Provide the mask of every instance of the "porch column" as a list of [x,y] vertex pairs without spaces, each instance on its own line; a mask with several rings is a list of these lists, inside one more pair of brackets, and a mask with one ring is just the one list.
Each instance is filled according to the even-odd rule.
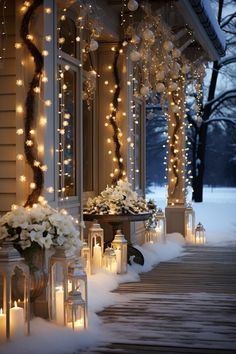
[[168,99],[168,197],[167,206],[165,210],[167,226],[167,233],[171,233],[176,232],[181,233],[185,238],[187,234],[186,229],[185,213],[186,207],[185,171],[186,169],[185,146],[185,91],[184,79],[182,76],[178,81],[178,89],[175,91],[169,92]]

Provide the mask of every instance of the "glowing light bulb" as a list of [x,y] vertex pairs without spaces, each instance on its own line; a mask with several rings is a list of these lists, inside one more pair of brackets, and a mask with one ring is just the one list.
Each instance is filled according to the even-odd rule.
[[45,8],[44,10],[46,14],[51,14],[52,13],[52,9],[48,7],[49,8]]
[[30,184],[30,188],[33,189],[37,188],[36,187],[36,183],[32,182]]
[[17,154],[16,156],[17,160],[22,161],[24,157],[23,154]]
[[45,126],[47,123],[47,118],[45,117],[40,117],[39,122],[40,126]]
[[52,40],[52,36],[50,35],[46,35],[45,38],[46,41],[49,42]]
[[22,44],[18,42],[15,43],[15,48],[18,49],[22,48]]
[[47,50],[43,50],[42,53],[42,55],[46,57],[47,55],[48,57],[49,52]]
[[26,181],[26,177],[23,175],[22,174],[19,178],[20,182],[25,182]]
[[22,113],[23,111],[23,107],[20,105],[18,105],[16,109],[17,113]]
[[22,135],[24,132],[25,131],[21,128],[16,130],[17,135]]
[[19,86],[23,86],[23,80],[19,79],[17,80],[16,81],[16,85]]

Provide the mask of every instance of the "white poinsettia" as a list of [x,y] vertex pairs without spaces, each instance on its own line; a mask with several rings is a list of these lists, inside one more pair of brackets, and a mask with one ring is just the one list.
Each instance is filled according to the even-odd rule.
[[36,244],[43,248],[49,249],[50,247],[57,246],[64,246],[68,254],[72,254],[76,250],[81,247],[80,234],[74,223],[73,218],[64,211],[55,210],[48,206],[49,205],[43,206],[39,203],[31,208],[26,208],[14,206],[11,211],[7,213],[2,217],[0,219],[0,240],[14,241],[14,243],[19,245],[23,250],[30,247],[34,244]]
[[136,192],[132,190],[131,185],[128,181],[122,180],[118,180],[116,187],[111,187],[107,186],[105,190],[101,192],[101,194],[93,199],[91,198],[88,199],[86,207],[84,211],[85,213],[94,214],[136,214],[141,213],[149,211],[148,210],[145,200],[142,198],[140,198]]

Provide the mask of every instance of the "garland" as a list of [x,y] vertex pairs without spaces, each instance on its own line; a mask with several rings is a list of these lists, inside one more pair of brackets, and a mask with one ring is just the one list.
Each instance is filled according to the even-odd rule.
[[[178,140],[176,137],[180,128],[180,120],[176,113],[174,113],[175,123],[174,131],[173,131],[171,139],[171,143],[172,143],[170,147],[171,155],[172,158],[173,156],[172,171],[175,177],[175,183],[173,191],[172,190],[171,194],[174,195],[176,189],[179,183],[179,174],[177,173],[179,160],[178,158],[178,154],[175,151],[175,146],[178,141]],[[176,105],[175,99],[175,95],[176,94],[172,93],[172,100]]]
[[[33,180],[36,186],[36,188],[29,194],[24,206],[31,206],[35,203],[37,203],[43,189],[44,183],[44,177],[43,172],[39,166],[34,166],[34,161],[37,160],[36,141],[32,137],[30,132],[33,128],[35,119],[35,94],[36,96],[35,88],[39,86],[43,68],[43,57],[39,50],[32,42],[29,38],[29,28],[31,19],[38,7],[39,7],[43,4],[43,0],[35,0],[28,8],[26,12],[23,17],[20,30],[20,35],[24,43],[32,56],[33,56],[35,65],[35,69],[33,77],[29,85],[29,90],[28,90],[25,104],[26,112],[24,120],[25,135],[24,144],[24,149],[26,160],[32,170],[33,174]],[[32,145],[27,145],[27,141],[32,141]]]
[[109,122],[113,129],[113,141],[115,145],[115,156],[117,161],[118,167],[118,171],[117,176],[113,177],[112,182],[113,185],[116,185],[119,180],[123,178],[124,172],[124,166],[122,156],[120,151],[121,145],[120,143],[118,133],[119,135],[119,128],[116,119],[116,115],[118,110],[118,106],[119,106],[118,100],[120,93],[121,88],[120,87],[120,81],[118,69],[118,62],[120,50],[122,46],[122,42],[118,42],[120,43],[116,49],[113,65],[113,72],[115,80],[116,89],[114,93],[113,100],[112,99],[113,107],[112,112],[109,118]]

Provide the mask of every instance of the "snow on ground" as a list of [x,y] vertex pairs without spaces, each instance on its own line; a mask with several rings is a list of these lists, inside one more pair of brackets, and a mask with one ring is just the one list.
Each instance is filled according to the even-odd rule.
[[[69,329],[57,326],[40,318],[36,318],[31,321],[31,335],[11,342],[0,345],[0,353],[9,354],[13,354],[17,353],[22,354],[71,354],[76,352],[80,349],[92,346],[100,345],[109,341],[103,327],[101,322],[96,313],[108,306],[128,300],[117,293],[112,293],[112,290],[116,289],[120,283],[124,282],[139,281],[139,273],[148,271],[155,265],[162,261],[171,259],[181,255],[183,252],[184,241],[180,234],[172,234],[167,236],[167,240],[165,244],[160,244],[137,246],[142,252],[145,259],[145,263],[144,267],[136,264],[129,265],[127,274],[123,275],[113,275],[103,272],[89,277],[89,326],[88,330],[79,332],[73,332]],[[195,203],[193,206],[196,213],[196,222],[202,222],[206,230],[207,239],[208,243],[219,245],[226,242],[231,242],[236,240],[236,189],[230,188],[226,188],[214,189],[206,188],[204,192],[204,203]],[[158,206],[164,209],[166,205],[166,192],[165,188],[159,187],[153,187],[147,197],[156,200]]]
[[[206,230],[207,243],[211,244],[220,245],[223,243],[227,243],[236,241],[236,188],[216,188],[204,187],[204,203],[193,203],[193,208],[196,214],[196,223],[201,222],[204,226]],[[154,199],[158,206],[164,209],[166,205],[166,189],[163,187],[153,186],[147,195],[147,199]]]
[[20,338],[14,341],[0,345],[0,353],[3,354],[55,354],[71,354],[89,346],[96,346],[97,343],[102,344],[108,343],[109,339],[102,326],[102,323],[96,313],[111,305],[120,303],[126,301],[122,296],[116,293],[111,292],[116,289],[120,283],[139,281],[139,277],[138,273],[145,272],[151,270],[153,266],[164,260],[168,260],[180,256],[183,250],[184,240],[182,236],[176,233],[167,236],[166,244],[160,244],[137,246],[144,256],[146,265],[142,266],[135,264],[129,265],[127,274],[121,275],[113,275],[108,272],[102,271],[95,275],[89,276],[88,281],[89,303],[89,326],[88,330],[79,332],[73,332],[69,329],[57,326],[40,318],[34,318],[31,322],[31,336]]

